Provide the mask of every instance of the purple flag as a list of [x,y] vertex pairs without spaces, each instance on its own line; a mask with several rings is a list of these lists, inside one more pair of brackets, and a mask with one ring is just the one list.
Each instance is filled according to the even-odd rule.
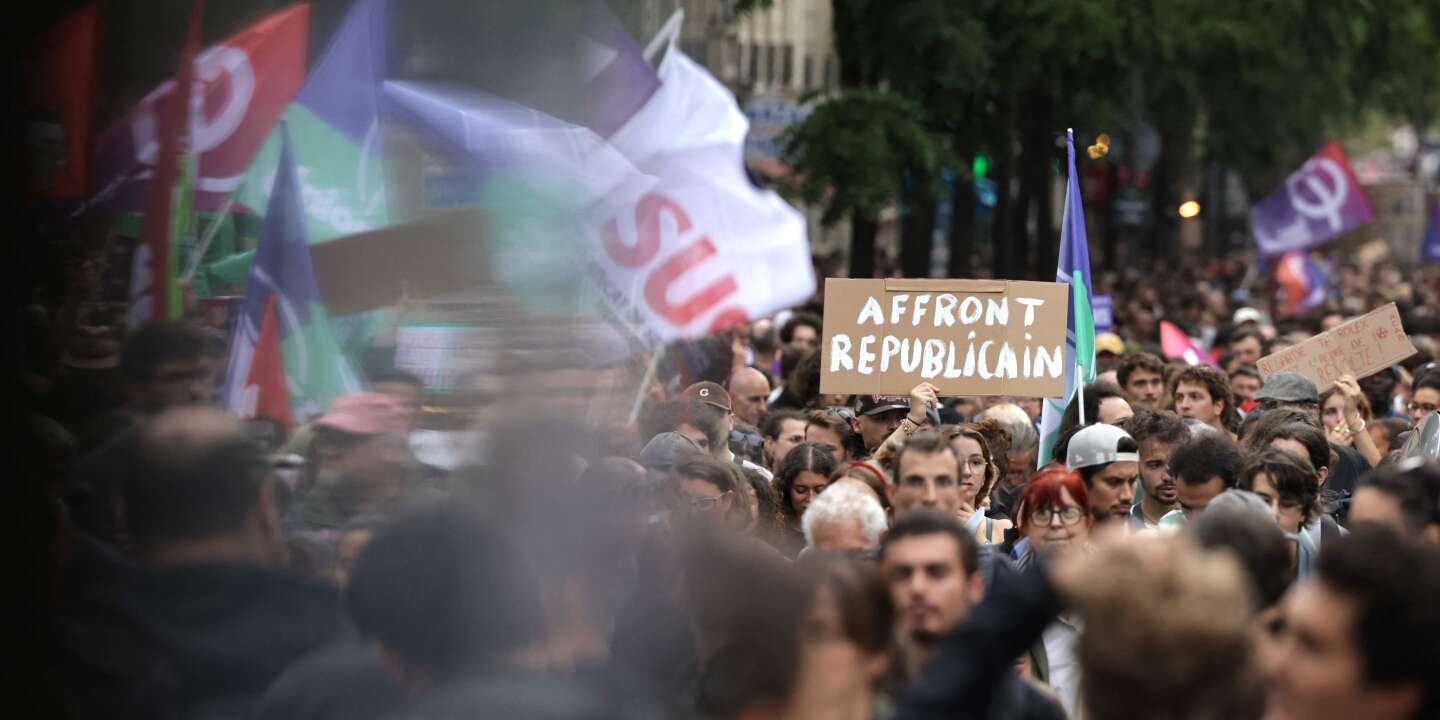
[[1440,203],[1437,203],[1430,217],[1422,243],[1422,260],[1426,262],[1435,262],[1440,261]]
[[1319,245],[1344,232],[1373,219],[1373,209],[1358,182],[1339,143],[1332,142],[1322,148],[1298,170],[1290,175],[1283,186],[1275,191],[1252,210],[1253,233],[1262,256],[1270,257]]

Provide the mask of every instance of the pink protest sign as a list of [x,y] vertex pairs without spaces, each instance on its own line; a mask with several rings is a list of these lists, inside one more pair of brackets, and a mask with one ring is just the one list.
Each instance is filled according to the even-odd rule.
[[1312,380],[1322,392],[1330,387],[1339,376],[1348,374],[1360,378],[1406,358],[1416,351],[1405,332],[1395,304],[1391,303],[1379,308],[1287,349],[1260,359],[1257,364],[1262,376],[1268,377],[1275,372],[1297,372]]

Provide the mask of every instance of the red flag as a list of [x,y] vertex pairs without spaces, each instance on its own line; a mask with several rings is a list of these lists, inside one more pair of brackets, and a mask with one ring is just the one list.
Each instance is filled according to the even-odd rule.
[[158,121],[159,149],[153,177],[147,192],[140,237],[135,248],[134,270],[130,290],[130,326],[135,327],[151,320],[172,317],[179,309],[170,307],[172,274],[172,211],[181,158],[187,152],[190,141],[190,118],[195,76],[195,59],[200,43],[200,24],[205,0],[195,0],[175,84],[183,91],[169,94],[164,100]]
[[1160,325],[1161,349],[1166,358],[1183,360],[1190,365],[1206,364],[1219,369],[1218,363],[1208,354],[1199,349],[1181,329],[1172,323],[1161,320]]
[[241,413],[242,417],[267,417],[280,422],[288,433],[292,428],[292,409],[288,393],[276,306],[277,296],[272,294],[266,302],[261,324],[255,343],[250,367],[243,393],[243,407]]
[[[238,185],[274,125],[304,82],[309,4],[298,3],[274,13],[197,54],[195,73],[201,84],[192,150],[196,157],[195,200],[198,211],[216,212]],[[141,208],[161,138],[160,128],[176,84],[167,80],[146,95],[136,107],[106,129],[97,142],[94,157],[95,190],[87,205],[90,210]]]
[[37,186],[38,194],[51,199],[70,199],[82,197],[87,189],[98,44],[98,28],[100,12],[95,3],[46,30],[31,46],[28,59],[29,103],[33,112],[39,114],[31,120],[30,141],[42,144]]

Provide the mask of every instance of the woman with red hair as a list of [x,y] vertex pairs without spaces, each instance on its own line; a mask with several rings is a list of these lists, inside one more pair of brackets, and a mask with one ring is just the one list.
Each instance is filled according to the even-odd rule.
[[1094,520],[1088,511],[1088,496],[1081,475],[1060,465],[1049,465],[1034,474],[1022,492],[1016,510],[1016,518],[1024,541],[1015,548],[1019,554],[1017,569],[1021,569],[1033,563],[1033,554],[1046,555],[1086,547]]
[[[1025,548],[1015,568],[1023,569],[1035,563],[1036,557],[1087,550],[1094,520],[1089,510],[1089,500],[1081,475],[1058,465],[1049,465],[1034,474],[1021,494],[1015,515],[1025,539],[1016,549]],[[1052,687],[1070,717],[1078,717],[1080,676],[1076,647],[1082,627],[1079,617],[1068,612],[1060,615],[1044,630],[1041,640],[1033,645],[1027,658],[1032,676]]]

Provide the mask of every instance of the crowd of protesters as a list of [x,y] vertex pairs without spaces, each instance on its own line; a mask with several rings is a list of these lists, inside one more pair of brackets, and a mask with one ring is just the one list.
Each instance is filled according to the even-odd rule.
[[[81,372],[12,393],[16,519],[27,540],[24,598],[35,619],[20,631],[39,653],[17,677],[44,716],[179,718],[695,717],[700,718],[1440,718],[1440,466],[1406,456],[1440,402],[1433,281],[1369,285],[1388,268],[1339,268],[1343,301],[1300,319],[1276,321],[1243,301],[1243,265],[1220,264],[1166,292],[1154,280],[1109,272],[1096,281],[1117,298],[1117,333],[1098,337],[1099,375],[1065,416],[1054,448],[1041,447],[1039,398],[945,397],[923,382],[906,397],[824,395],[820,381],[823,306],[789,312],[667,351],[655,365],[633,424],[596,423],[547,383],[516,377],[529,401],[502,411],[474,411],[436,433],[433,397],[416,377],[392,368],[371,368],[368,392],[343,395],[303,426],[239,418],[215,408],[215,387],[224,365],[225,341],[180,321],[145,326],[115,348],[120,386],[87,386]],[[1381,302],[1398,301],[1420,352],[1396,366],[1325,389],[1293,372],[1260,377],[1255,361]],[[1180,324],[1224,369],[1161,359],[1153,325],[1161,316]],[[469,440],[437,452],[436,436]]]

